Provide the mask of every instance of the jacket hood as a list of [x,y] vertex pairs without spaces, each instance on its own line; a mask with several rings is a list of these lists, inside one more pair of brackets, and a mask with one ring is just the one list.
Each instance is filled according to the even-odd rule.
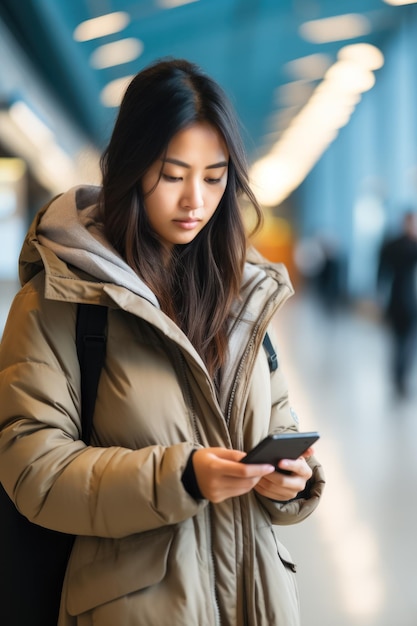
[[81,270],[99,282],[110,283],[125,287],[134,293],[145,298],[159,307],[156,297],[147,286],[127,264],[105,238],[98,210],[98,200],[101,188],[97,186],[78,186],[55,198],[39,212],[31,226],[22,248],[20,259],[20,277],[22,285],[28,281],[46,265],[42,252],[42,247],[52,251],[57,257],[71,267]]
[[[75,296],[69,297],[69,286],[80,280],[79,271],[84,272],[86,281],[94,281],[101,284],[114,285],[125,288],[160,308],[156,297],[151,290],[128,265],[106,239],[99,214],[98,201],[101,188],[97,186],[77,186],[54,198],[39,211],[30,228],[23,245],[19,261],[21,283],[25,284],[45,268],[48,283],[56,286],[58,282],[67,285],[58,290],[59,298],[74,300]],[[255,286],[264,284],[260,298],[265,299],[267,283],[274,292],[277,286],[284,300],[292,294],[293,290],[285,266],[281,264],[273,264],[264,258],[254,249],[250,249],[244,271],[240,302],[235,303],[234,313],[238,319],[242,305],[252,299]],[[247,322],[257,317],[257,313],[251,311],[245,307]],[[255,297],[255,310],[259,310],[259,301]]]

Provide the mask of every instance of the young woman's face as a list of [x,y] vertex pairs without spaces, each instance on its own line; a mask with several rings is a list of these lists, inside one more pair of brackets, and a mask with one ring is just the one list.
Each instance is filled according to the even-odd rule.
[[215,128],[205,123],[197,123],[177,133],[170,142],[165,156],[154,163],[143,177],[142,184],[145,200],[145,210],[150,223],[164,245],[170,248],[176,244],[185,244],[191,242],[210,220],[217,208],[226,187],[229,155],[225,144],[221,136]]

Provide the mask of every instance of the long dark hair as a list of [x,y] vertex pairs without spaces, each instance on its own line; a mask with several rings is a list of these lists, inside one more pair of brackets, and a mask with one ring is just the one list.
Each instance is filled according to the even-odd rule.
[[[130,83],[123,98],[110,142],[101,159],[103,183],[101,205],[106,236],[123,258],[151,288],[159,300],[162,310],[174,320],[186,334],[207,365],[209,371],[213,377],[224,362],[227,348],[227,324],[232,303],[239,295],[246,252],[246,234],[238,199],[244,194],[255,210],[257,228],[261,222],[261,210],[249,185],[245,152],[232,106],[220,86],[201,71],[199,67],[185,60],[168,59],[157,62],[137,74]],[[206,122],[216,128],[226,143],[229,152],[228,181],[221,201],[211,220],[191,243],[174,246],[168,272],[163,260],[162,245],[147,219],[141,181],[148,168],[164,154],[171,139],[181,130],[197,122]]]

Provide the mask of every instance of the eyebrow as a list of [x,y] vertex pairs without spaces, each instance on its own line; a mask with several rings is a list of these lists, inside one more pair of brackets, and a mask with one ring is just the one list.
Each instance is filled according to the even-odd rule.
[[[162,159],[163,163],[169,163],[183,167],[188,169],[192,169],[190,165],[178,159],[166,157],[166,158]],[[206,166],[205,169],[216,169],[227,166],[229,162],[225,161],[222,161],[217,163]]]

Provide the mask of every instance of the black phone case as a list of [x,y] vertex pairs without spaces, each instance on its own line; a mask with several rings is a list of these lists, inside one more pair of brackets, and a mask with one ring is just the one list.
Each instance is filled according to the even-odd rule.
[[270,464],[276,466],[281,459],[296,459],[320,438],[318,432],[310,432],[300,433],[292,432],[290,433],[283,433],[270,435],[263,440],[256,446],[242,459],[242,463]]

